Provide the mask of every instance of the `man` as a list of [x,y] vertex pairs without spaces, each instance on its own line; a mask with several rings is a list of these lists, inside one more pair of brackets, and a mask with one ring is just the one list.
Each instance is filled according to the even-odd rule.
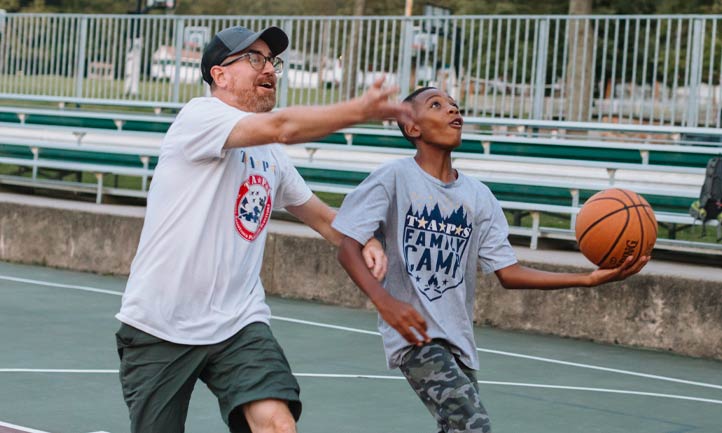
[[[288,47],[288,38],[282,30],[273,26],[256,33],[241,26],[220,31],[205,49],[201,65],[204,80],[210,85],[212,96],[192,99],[180,112],[165,137],[149,195],[145,222],[118,317],[122,324],[116,335],[121,364],[120,378],[133,432],[182,432],[192,389],[199,377],[218,398],[223,418],[233,432],[295,432],[295,422],[300,416],[299,388],[282,351],[268,328],[270,313],[259,276],[270,210],[283,207],[337,246],[342,236],[330,225],[336,213],[314,196],[277,143],[290,144],[313,140],[358,122],[408,116],[410,110],[402,104],[389,101],[392,90],[382,88],[381,79],[359,98],[329,106],[288,108],[271,112],[276,100],[277,74],[282,71],[282,62],[277,56]],[[376,251],[375,262],[365,256],[377,275],[386,271],[383,254]]]

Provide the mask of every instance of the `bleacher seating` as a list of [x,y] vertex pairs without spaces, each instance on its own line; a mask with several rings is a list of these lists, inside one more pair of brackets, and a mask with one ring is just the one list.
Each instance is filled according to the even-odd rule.
[[[454,154],[455,166],[486,183],[500,200],[505,209],[518,216],[531,215],[531,227],[512,224],[512,234],[528,237],[534,249],[540,238],[573,239],[574,217],[581,203],[597,191],[613,186],[628,187],[644,195],[656,211],[660,223],[669,225],[671,233],[695,222],[686,213],[688,207],[698,194],[708,157],[722,154],[722,148],[714,146],[584,140],[579,139],[499,135],[485,131],[463,133],[463,143]],[[160,137],[172,120],[171,116],[95,113],[75,111],[57,115],[64,110],[14,110],[6,107],[0,110],[0,128],[12,129],[16,134],[0,133],[0,164],[18,167],[18,173],[0,175],[0,183],[13,184],[95,193],[98,203],[107,195],[144,197],[157,160]],[[288,148],[300,172],[314,190],[343,194],[362,181],[372,169],[384,160],[414,154],[413,146],[405,140],[397,129],[371,128],[349,128],[313,143]],[[658,247],[722,254],[719,244],[660,239]],[[39,170],[54,170],[60,173],[93,173],[96,183],[84,183],[62,177],[51,179],[39,176]],[[108,175],[141,178],[139,189],[119,188],[104,181]],[[570,227],[541,227],[539,216],[544,213],[568,216]]]
[[[722,155],[722,147],[703,145],[664,144],[608,141],[591,138],[587,139],[549,138],[501,135],[465,132],[462,137],[462,143],[456,153],[519,156],[542,158],[567,159],[575,161],[602,161],[610,163],[628,163],[645,165],[704,168],[709,158]],[[397,129],[348,128],[325,138],[320,143],[405,149],[413,149],[412,145],[406,140]]]
[[157,132],[165,133],[176,116],[147,113],[149,114],[142,114],[127,112],[95,111],[89,111],[69,109],[57,109],[1,106],[0,111],[0,123],[27,125],[58,126],[97,130],[108,129],[122,131]]
[[505,131],[514,135],[534,133],[538,135],[545,133],[550,136],[563,137],[568,134],[579,137],[572,132],[579,132],[607,139],[611,141],[618,140],[619,135],[624,137],[622,141],[631,142],[655,142],[671,144],[704,145],[719,144],[722,137],[722,130],[719,129],[631,123],[583,122],[523,119],[478,117],[466,116],[464,120],[465,124],[474,125],[492,134],[498,134],[494,131]]
[[[41,140],[15,139],[0,141],[0,164],[18,167],[17,173],[0,175],[0,183],[25,186],[81,192],[93,192],[96,196],[96,202],[100,203],[104,194],[133,197],[146,197],[149,183],[158,158],[159,149],[121,146],[103,146],[72,143],[49,142]],[[139,189],[121,188],[105,185],[104,180],[106,175],[138,177],[141,181]],[[79,176],[83,173],[92,173],[97,181],[93,184],[80,181]],[[38,176],[41,169],[52,170],[57,175],[55,179]],[[63,178],[70,174],[75,174],[75,180],[70,181]]]

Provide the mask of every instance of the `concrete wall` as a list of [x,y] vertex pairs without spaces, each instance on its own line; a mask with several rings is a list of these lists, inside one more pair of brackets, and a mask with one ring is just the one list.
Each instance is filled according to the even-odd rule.
[[[678,265],[651,262],[641,274],[620,283],[612,283],[596,289],[571,289],[556,291],[511,291],[501,288],[493,276],[480,275],[476,300],[476,320],[478,324],[508,329],[531,331],[626,345],[673,351],[681,354],[722,360],[722,269],[683,268]],[[143,209],[95,205],[34,198],[30,200],[0,194],[0,260],[108,274],[127,275],[142,228]],[[372,308],[365,296],[355,287],[335,260],[335,248],[305,229],[291,223],[273,222],[267,243],[262,277],[268,294],[361,308]],[[563,252],[526,252],[519,248],[521,263],[552,271],[572,271],[589,270],[582,262],[565,261]],[[573,252],[571,256],[578,260],[580,255]]]
[[107,274],[127,275],[136,249],[143,222],[142,208],[137,211],[115,212],[114,206],[103,206],[94,208],[92,204],[69,202],[31,197],[26,201],[19,197],[2,194],[0,198],[0,260]]

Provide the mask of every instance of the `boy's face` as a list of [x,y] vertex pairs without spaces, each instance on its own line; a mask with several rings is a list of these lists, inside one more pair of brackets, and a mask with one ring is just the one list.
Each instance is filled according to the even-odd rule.
[[461,137],[463,121],[457,103],[447,93],[438,89],[429,89],[417,95],[412,102],[414,113],[414,122],[407,126],[407,132],[410,136],[430,145],[453,148],[458,147],[461,142]]

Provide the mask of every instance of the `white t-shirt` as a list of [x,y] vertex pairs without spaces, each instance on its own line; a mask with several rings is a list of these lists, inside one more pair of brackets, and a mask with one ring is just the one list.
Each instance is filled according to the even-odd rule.
[[272,209],[304,204],[313,195],[279,144],[223,150],[223,145],[237,121],[248,114],[230,106],[212,96],[192,99],[180,112],[164,138],[158,163],[148,195],[146,216],[137,252],[132,264],[120,311],[115,317],[120,321],[165,340],[182,344],[212,344],[225,340],[252,322],[269,322],[270,314],[260,277],[260,273],[267,231],[266,226]]

